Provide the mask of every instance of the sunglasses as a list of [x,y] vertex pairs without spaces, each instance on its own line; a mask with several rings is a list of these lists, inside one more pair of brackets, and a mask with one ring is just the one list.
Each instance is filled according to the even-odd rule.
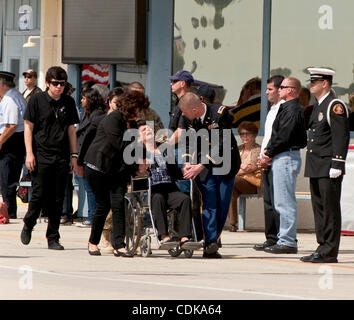
[[56,87],[59,85],[59,86],[64,87],[66,85],[66,81],[50,81],[50,85],[51,84]]
[[278,88],[282,89],[289,88],[296,88],[293,86],[282,86],[282,85]]
[[26,75],[26,76],[23,77],[25,78],[32,79],[34,77],[30,75]]

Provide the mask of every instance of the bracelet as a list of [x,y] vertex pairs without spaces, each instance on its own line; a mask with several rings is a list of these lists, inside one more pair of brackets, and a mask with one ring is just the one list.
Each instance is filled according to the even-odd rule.
[[78,158],[78,153],[71,153],[71,158]]

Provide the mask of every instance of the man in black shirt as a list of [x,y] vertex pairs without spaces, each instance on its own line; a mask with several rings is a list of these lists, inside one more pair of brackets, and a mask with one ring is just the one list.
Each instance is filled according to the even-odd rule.
[[286,101],[280,105],[276,118],[273,123],[271,138],[263,153],[269,160],[272,159],[272,166],[274,197],[274,206],[276,211],[279,215],[280,220],[278,236],[278,240],[276,244],[264,249],[265,252],[278,254],[297,253],[296,224],[297,226],[297,205],[295,193],[296,183],[296,179],[301,167],[301,162],[300,149],[306,147],[307,139],[303,111],[298,99],[301,88],[301,84],[299,80],[295,78],[285,78],[282,82],[279,90],[280,98]]
[[26,167],[30,171],[33,191],[28,210],[23,220],[24,226],[21,235],[21,242],[27,245],[31,239],[31,233],[42,208],[48,213],[48,225],[46,235],[49,249],[61,250],[65,249],[59,242],[59,229],[67,176],[70,169],[70,157],[71,159],[71,168],[76,171],[77,161],[76,136],[75,125],[79,121],[74,99],[63,93],[67,79],[67,72],[60,67],[52,67],[47,70],[46,79],[47,91],[34,95],[29,102],[24,116],[25,124]]
[[170,116],[169,129],[175,132],[179,128],[181,128],[181,123],[182,113],[178,105],[179,99],[186,93],[191,91],[191,85],[194,81],[193,77],[188,71],[184,70],[179,70],[176,74],[170,77],[171,85],[171,89],[172,93],[176,95],[177,99],[175,105],[172,109],[172,112],[170,112]]

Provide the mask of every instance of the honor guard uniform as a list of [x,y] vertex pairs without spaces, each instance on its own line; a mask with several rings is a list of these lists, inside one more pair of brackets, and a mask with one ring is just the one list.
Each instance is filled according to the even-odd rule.
[[[315,253],[300,259],[305,262],[337,262],[337,257],[339,248],[341,227],[341,210],[340,206],[342,178],[345,172],[345,163],[349,142],[349,131],[348,110],[344,102],[336,98],[331,86],[333,77],[335,73],[333,70],[321,68],[309,68],[310,78],[310,91],[316,97],[317,101],[312,112],[309,122],[307,152],[306,156],[305,177],[310,177],[310,185],[317,241],[319,245]],[[323,86],[325,91],[321,91]],[[328,85],[324,82],[327,81]]]

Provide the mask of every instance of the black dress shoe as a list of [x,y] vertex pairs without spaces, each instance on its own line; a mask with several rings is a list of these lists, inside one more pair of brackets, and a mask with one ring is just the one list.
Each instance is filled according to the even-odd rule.
[[29,229],[25,224],[21,232],[21,241],[24,245],[28,245],[30,243],[31,239],[31,237],[32,229]]
[[300,258],[300,259],[302,262],[319,263],[338,263],[338,261],[336,257],[324,256],[316,252],[309,256],[305,256]]
[[221,254],[218,252],[217,251],[213,253],[209,253],[209,255],[205,250],[203,253],[203,258],[218,259],[222,258]]
[[254,245],[253,249],[257,251],[264,251],[265,248],[273,246],[277,243],[273,242],[272,242],[268,240],[261,244],[258,244]]
[[113,256],[120,257],[134,257],[134,254],[131,252],[130,251],[124,252],[116,250],[114,250],[113,254],[115,255]]
[[268,253],[279,254],[296,254],[298,250],[297,247],[292,247],[283,245],[279,245],[277,244],[269,247],[267,247],[263,250]]
[[64,247],[60,244],[58,240],[54,240],[52,241],[48,241],[48,249],[55,250],[64,250]]
[[219,248],[218,244],[216,243],[209,243],[205,248],[205,250],[203,250],[207,253],[205,254],[212,254],[217,252]]

